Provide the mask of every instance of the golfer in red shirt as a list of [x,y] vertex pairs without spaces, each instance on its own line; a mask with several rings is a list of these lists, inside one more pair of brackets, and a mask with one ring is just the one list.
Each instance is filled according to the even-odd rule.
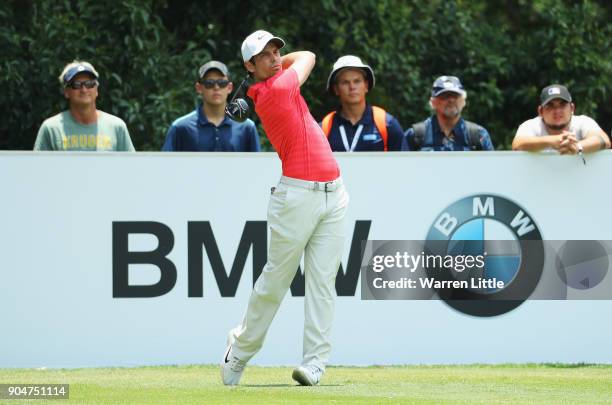
[[315,55],[308,51],[294,52],[281,57],[280,50],[286,43],[280,38],[261,30],[253,33],[244,40],[241,50],[245,68],[249,71],[255,82],[246,93],[255,102],[255,110],[270,141],[276,150],[282,162],[282,175],[271,196],[268,209],[268,221],[271,236],[266,266],[255,284],[242,322],[230,332],[227,348],[221,366],[223,384],[232,385],[238,384],[246,364],[262,346],[267,331],[294,277],[304,254],[305,292],[305,314],[302,364],[293,371],[292,378],[302,385],[316,385],[324,373],[331,349],[330,336],[334,310],[335,282],[345,239],[344,219],[349,199],[342,182],[339,169],[328,142],[321,129],[310,113],[307,105],[300,92],[300,87],[307,79],[315,64]]

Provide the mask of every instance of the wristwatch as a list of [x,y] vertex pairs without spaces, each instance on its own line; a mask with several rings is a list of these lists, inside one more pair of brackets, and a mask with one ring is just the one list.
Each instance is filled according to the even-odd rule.
[[579,143],[577,143],[578,149],[577,155],[580,157],[584,165],[586,166],[586,161],[583,154],[583,146]]

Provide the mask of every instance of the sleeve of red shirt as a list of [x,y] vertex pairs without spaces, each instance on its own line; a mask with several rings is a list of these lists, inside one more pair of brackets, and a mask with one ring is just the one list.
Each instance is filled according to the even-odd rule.
[[293,69],[289,68],[281,72],[276,80],[272,84],[271,89],[274,93],[274,100],[281,105],[286,105],[286,103],[300,94],[300,87],[297,72]]

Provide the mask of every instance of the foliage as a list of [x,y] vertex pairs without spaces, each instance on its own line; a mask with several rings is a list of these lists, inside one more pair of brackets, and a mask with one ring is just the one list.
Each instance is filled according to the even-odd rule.
[[115,2],[105,0],[15,1],[0,4],[0,88],[0,110],[4,119],[0,122],[0,149],[31,149],[42,120],[66,108],[57,78],[65,64],[77,58],[91,61],[101,74],[99,108],[125,119],[137,150],[159,150],[170,122],[192,110],[197,100],[193,85],[198,66],[212,58],[226,62],[237,84],[244,74],[239,51],[242,39],[255,29],[267,29],[287,40],[287,51],[307,49],[317,53],[317,66],[302,90],[317,120],[336,105],[336,100],[324,90],[333,63],[340,55],[356,54],[375,69],[376,85],[369,97],[371,103],[380,105],[396,116],[405,129],[430,114],[428,103],[431,82],[441,74],[460,76],[469,94],[465,117],[488,128],[498,149],[508,149],[517,125],[534,116],[540,88],[556,81],[568,85],[576,101],[577,111],[594,117],[606,131],[612,127],[612,60],[610,56],[612,7],[605,1],[506,0],[498,2],[476,1],[328,0],[283,2],[264,0],[258,2],[167,0],[126,0]]

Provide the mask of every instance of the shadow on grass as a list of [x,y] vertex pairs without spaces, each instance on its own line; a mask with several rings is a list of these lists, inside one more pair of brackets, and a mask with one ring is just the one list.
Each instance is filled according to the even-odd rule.
[[569,363],[571,364],[565,363],[541,363],[540,365],[542,366],[554,368],[580,368],[595,367],[599,366],[599,364],[591,363]]
[[[303,386],[295,384],[240,384],[241,387],[258,388],[286,388],[291,387],[302,388]],[[341,384],[319,384],[316,386],[321,387],[338,387],[343,385]],[[304,387],[307,388],[311,388],[309,387]]]

